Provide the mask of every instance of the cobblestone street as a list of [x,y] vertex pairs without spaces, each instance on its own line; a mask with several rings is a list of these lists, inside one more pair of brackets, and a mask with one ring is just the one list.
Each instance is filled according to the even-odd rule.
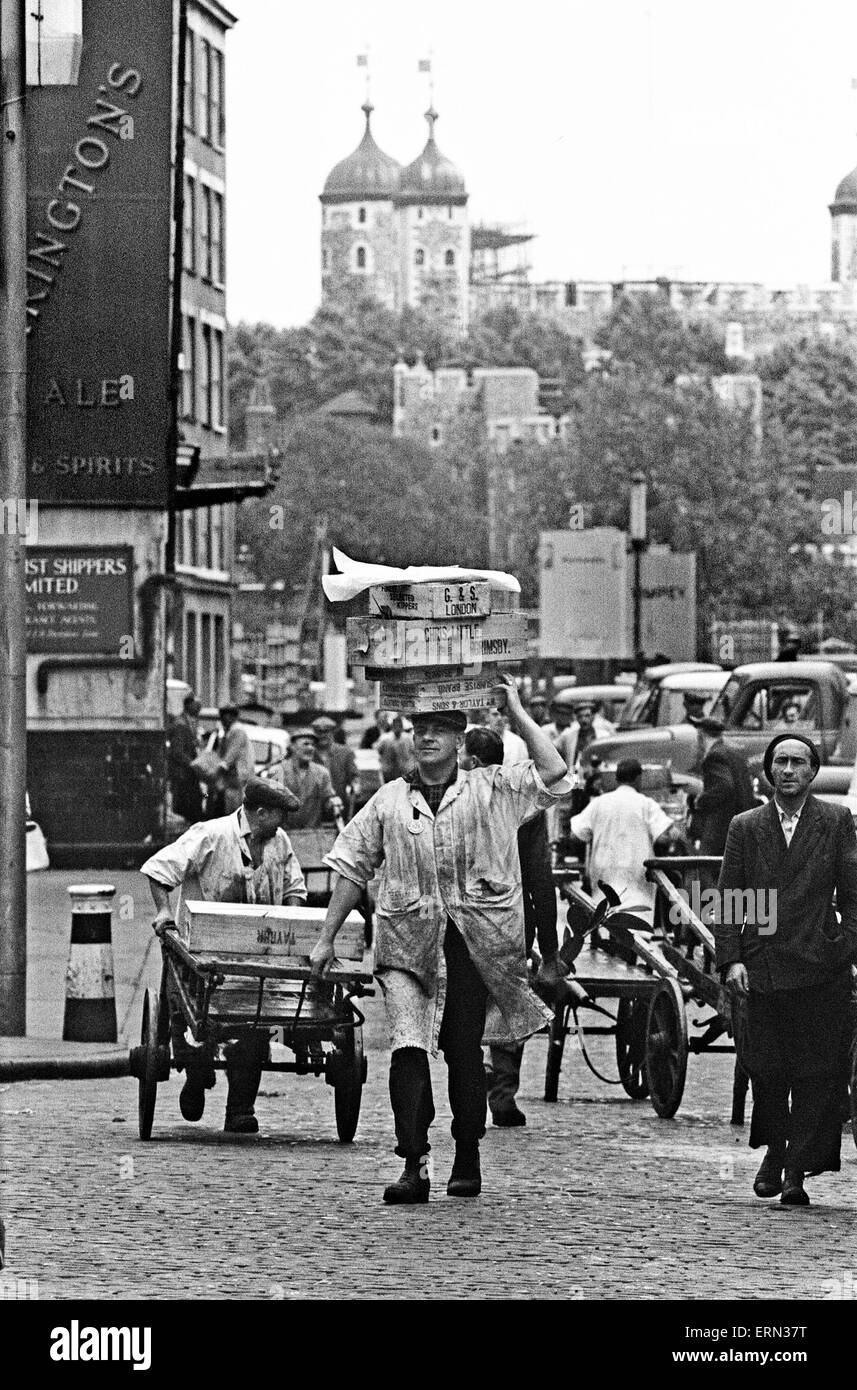
[[[803,1212],[757,1201],[750,1190],[758,1159],[746,1146],[746,1132],[729,1126],[730,1057],[690,1058],[684,1103],[673,1121],[659,1121],[647,1101],[634,1102],[592,1077],[574,1046],[567,1049],[557,1106],[541,1102],[546,1038],[538,1037],[526,1049],[522,1094],[527,1128],[489,1131],[483,1146],[484,1191],[476,1202],[457,1202],[444,1195],[452,1155],[443,1063],[435,1065],[434,1187],[428,1207],[384,1208],[380,1188],[399,1171],[392,1148],[383,1014],[379,999],[366,1001],[369,1075],[356,1142],[346,1147],[336,1143],[332,1091],[319,1079],[274,1073],[263,1076],[259,1138],[227,1137],[221,1132],[225,1087],[221,1073],[200,1124],[187,1124],[178,1113],[179,1076],[159,1087],[152,1143],[137,1139],[136,1081],[25,1082],[1,1087],[8,1279],[37,1280],[40,1298],[464,1298],[823,1299],[855,1292],[854,1230],[857,1219],[857,1152],[849,1135],[843,1136],[843,1173],[810,1181],[812,1208]],[[158,980],[158,954],[151,950],[140,975],[148,928],[144,915],[116,930],[119,1019],[126,1017],[131,1040],[139,1028],[141,988]],[[31,931],[62,942],[65,925],[35,904]],[[41,876],[37,893],[51,915],[61,901],[57,874]],[[55,945],[40,974],[61,989],[64,950]],[[605,1074],[615,1074],[610,1038],[589,1042]],[[39,987],[47,1009],[50,988]]]

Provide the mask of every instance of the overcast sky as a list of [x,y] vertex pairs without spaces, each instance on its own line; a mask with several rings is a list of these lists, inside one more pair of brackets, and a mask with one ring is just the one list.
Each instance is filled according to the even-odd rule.
[[357,67],[357,54],[370,51],[374,135],[382,148],[403,163],[416,158],[425,141],[428,88],[417,62],[433,54],[438,145],[466,176],[471,219],[523,225],[537,236],[530,249],[534,276],[543,280],[664,274],[782,284],[823,282],[829,275],[829,212],[835,186],[857,162],[857,6],[850,0],[627,0],[437,0],[417,11],[398,0],[331,0],[299,5],[286,0],[225,0],[239,21],[227,37],[228,309],[230,320],[264,320],[279,326],[307,322],[319,299],[319,193],[332,166],[354,149],[362,136],[365,70]]

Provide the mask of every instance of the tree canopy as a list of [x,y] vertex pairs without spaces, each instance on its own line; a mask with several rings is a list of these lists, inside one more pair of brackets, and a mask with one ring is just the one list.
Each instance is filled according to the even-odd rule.
[[[428,366],[527,366],[556,382],[567,419],[564,437],[546,446],[521,445],[506,460],[511,486],[507,513],[515,539],[514,562],[528,604],[538,602],[538,532],[567,526],[570,506],[582,504],[587,525],[626,525],[631,472],[640,467],[648,477],[650,540],[696,552],[701,627],[714,617],[787,616],[809,625],[820,611],[838,636],[856,637],[850,569],[815,558],[805,547],[822,544],[820,505],[810,500],[812,479],[832,463],[853,462],[857,437],[857,355],[846,331],[778,342],[748,366],[725,357],[722,328],[685,319],[660,295],[620,297],[595,336],[604,356],[599,370],[584,372],[580,340],[556,323],[506,307],[480,317],[464,341],[452,342],[427,316],[410,311],[397,316],[371,300],[320,309],[306,327],[284,330],[241,324],[231,332],[230,395],[234,436],[239,441],[253,377],[265,373],[287,439],[280,481],[273,497],[241,510],[240,529],[261,578],[276,578],[307,563],[316,518],[324,514],[334,543],[361,558],[391,563],[486,562],[487,444],[470,418],[447,432],[442,447],[430,450],[391,435],[393,363],[423,355]],[[750,411],[721,402],[711,379],[734,370],[756,371],[762,382],[761,432]],[[350,388],[360,391],[378,412],[379,426],[354,428],[312,413],[324,402]],[[282,508],[283,530],[271,532],[268,505]]]

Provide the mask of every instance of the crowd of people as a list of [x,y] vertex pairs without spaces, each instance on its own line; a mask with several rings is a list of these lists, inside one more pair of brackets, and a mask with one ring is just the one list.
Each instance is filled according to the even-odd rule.
[[[821,761],[812,740],[785,727],[769,744],[763,767],[774,798],[760,802],[745,759],[725,742],[723,724],[688,705],[685,717],[697,728],[699,792],[689,820],[679,825],[643,788],[643,766],[633,756],[602,769],[592,744],[612,729],[596,703],[563,691],[538,722],[524,707],[514,677],[499,677],[494,708],[483,711],[376,715],[360,746],[377,749],[381,786],[354,815],[355,754],[326,715],[293,732],[287,754],[261,777],[254,776],[249,738],[233,705],[220,709],[221,733],[200,754],[193,697],[171,730],[170,763],[174,809],[195,823],[142,867],[151,884],[159,930],[174,920],[169,894],[179,888],[178,918],[187,897],[295,905],[306,901],[306,886],[287,831],[332,822],[338,829],[325,860],[334,880],[324,926],[310,958],[315,979],[323,980],[334,958],[336,932],[372,884],[375,897],[375,967],[387,1014],[391,1051],[389,1086],[396,1146],[405,1168],[383,1191],[387,1204],[425,1203],[430,1194],[429,1134],[434,1112],[428,1058],[444,1052],[456,1153],[446,1192],[472,1198],[481,1191],[480,1145],[488,1113],[500,1128],[527,1124],[516,1100],[525,1040],[547,1023],[557,1000],[581,1000],[559,949],[554,864],[572,846],[585,856],[584,882],[597,901],[605,883],[646,926],[651,924],[654,893],[642,866],[651,855],[681,850],[723,857],[718,888],[778,892],[781,910],[774,933],[713,914],[718,968],[727,991],[748,1003],[747,1061],[755,1095],[750,1144],[766,1150],[753,1191],[794,1206],[806,1205],[805,1175],[838,1170],[844,1064],[852,1031],[854,968],[857,961],[857,839],[849,811],[815,799],[809,789]],[[255,1099],[268,1045],[266,1034],[228,1048],[226,1129],[256,1133]],[[215,1075],[207,1049],[189,1046],[177,1006],[172,1019],[174,1055],[187,1074],[180,1101],[185,1119],[199,1119]]]

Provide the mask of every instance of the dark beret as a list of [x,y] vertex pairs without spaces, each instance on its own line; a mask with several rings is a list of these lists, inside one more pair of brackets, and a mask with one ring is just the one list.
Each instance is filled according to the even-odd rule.
[[270,781],[254,776],[249,779],[244,790],[244,804],[247,809],[264,808],[281,811],[284,815],[289,811],[299,809],[300,800],[287,788],[281,787]]
[[446,710],[442,711],[413,713],[409,716],[415,728],[428,721],[435,722],[457,733],[464,733],[468,725],[468,717],[463,711],[455,710]]
[[763,764],[764,773],[769,783],[773,785],[771,776],[773,755],[777,746],[784,741],[796,741],[803,744],[809,751],[814,774],[817,774],[820,767],[820,755],[816,746],[809,738],[799,734],[789,733],[784,733],[776,736],[768,745],[764,753]]

